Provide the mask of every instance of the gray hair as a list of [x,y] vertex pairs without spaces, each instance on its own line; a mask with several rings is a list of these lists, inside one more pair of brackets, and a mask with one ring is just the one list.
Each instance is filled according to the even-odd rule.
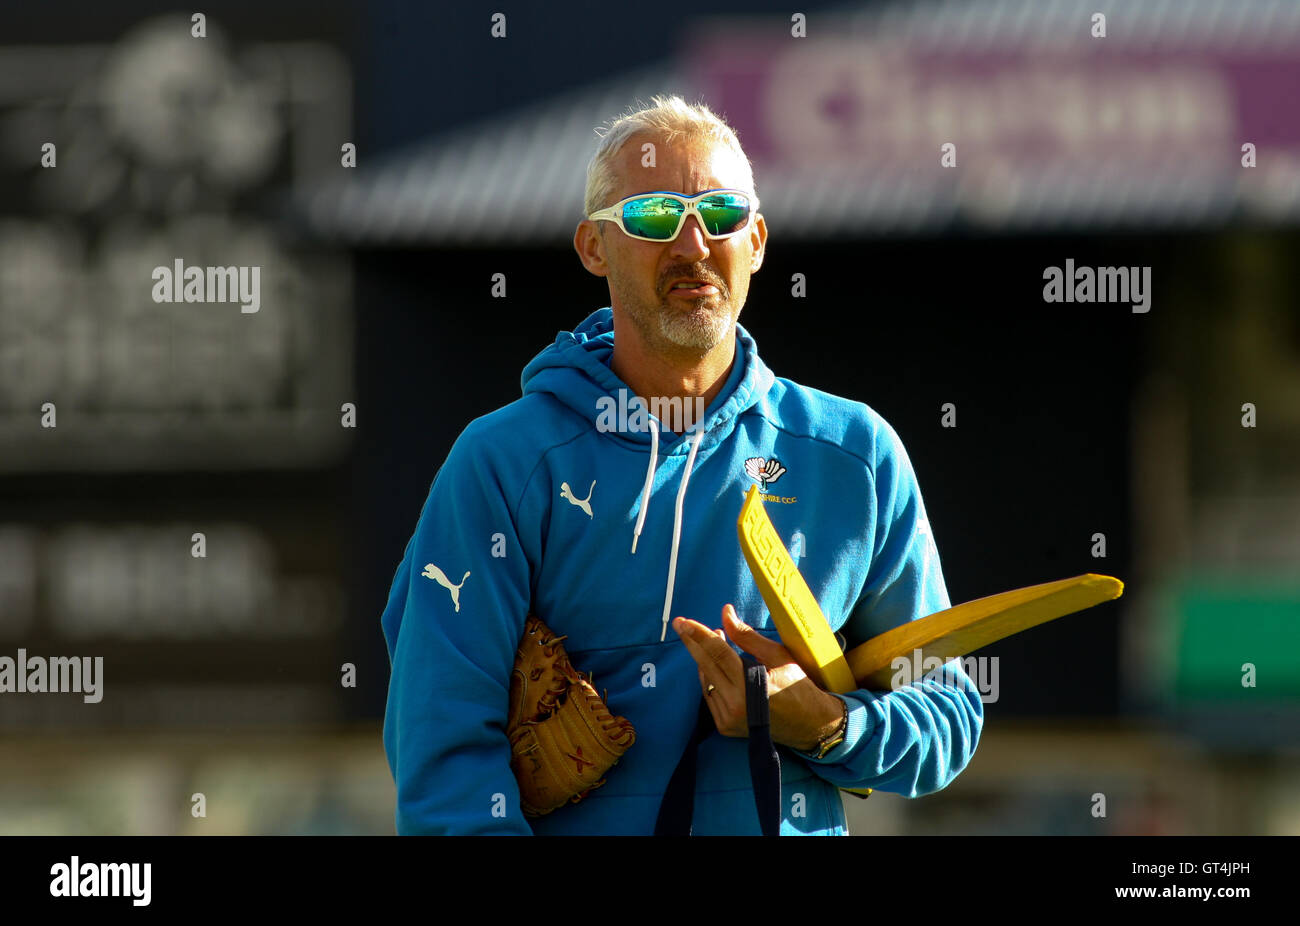
[[595,132],[602,138],[587,168],[583,215],[588,215],[608,204],[617,183],[613,164],[615,155],[632,136],[642,132],[651,132],[665,134],[669,143],[680,137],[695,139],[711,139],[732,149],[739,157],[745,172],[743,189],[755,194],[752,166],[734,130],[703,103],[689,104],[679,95],[655,95],[648,106],[641,104],[641,109],[631,109]]

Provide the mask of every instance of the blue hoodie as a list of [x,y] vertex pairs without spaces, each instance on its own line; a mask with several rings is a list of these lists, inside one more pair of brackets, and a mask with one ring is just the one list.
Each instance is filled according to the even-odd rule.
[[[747,488],[762,479],[768,513],[829,620],[851,647],[890,628],[950,606],[940,563],[912,466],[895,431],[870,407],[777,378],[760,359],[753,338],[738,324],[736,360],[724,388],[706,411],[703,425],[680,435],[654,428],[610,430],[610,404],[635,395],[609,368],[613,339],[612,312],[605,307],[539,353],[522,371],[523,398],[469,423],[438,472],[394,580],[382,621],[392,668],[383,740],[397,787],[396,829],[402,834],[652,834],[664,790],[695,725],[701,693],[696,664],[667,621],[679,614],[719,628],[723,604],[733,603],[741,620],[779,640],[739,548],[736,522]],[[943,788],[965,767],[976,747],[983,720],[982,700],[969,678],[956,662],[910,686],[886,693],[860,690],[844,695],[849,712],[846,740],[818,761],[782,748],[783,834],[845,834],[839,787],[922,795]],[[586,799],[530,821],[521,814],[505,731],[510,670],[526,616],[531,610],[562,635],[571,660],[636,728],[637,741]],[[759,834],[745,740],[712,734],[699,748],[694,834]]]

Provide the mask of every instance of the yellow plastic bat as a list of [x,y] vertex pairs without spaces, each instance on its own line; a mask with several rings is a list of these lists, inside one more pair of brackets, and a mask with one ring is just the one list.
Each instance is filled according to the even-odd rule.
[[913,659],[920,650],[920,663],[935,656],[943,661],[962,656],[1009,636],[1038,625],[1119,597],[1123,590],[1123,583],[1109,575],[1086,574],[1074,577],[1013,590],[970,601],[901,625],[871,639],[847,652],[847,661],[860,687],[875,690],[889,690],[894,672],[891,667],[893,660],[900,657]]
[[765,511],[758,486],[754,484],[748,491],[737,524],[741,548],[751,572],[783,642],[810,678],[827,692],[846,693],[859,688],[844,654],[819,605],[793,561]]
[[1027,587],[973,600],[893,628],[844,653],[812,593],[798,571],[764,509],[757,485],[750,487],[737,522],[741,548],[783,642],[811,678],[827,691],[843,693],[861,688],[884,690],[890,689],[892,660],[899,657],[913,658],[919,649],[922,660],[936,656],[944,661],[964,655],[1023,630],[1121,596],[1124,584],[1111,576],[1089,574]]

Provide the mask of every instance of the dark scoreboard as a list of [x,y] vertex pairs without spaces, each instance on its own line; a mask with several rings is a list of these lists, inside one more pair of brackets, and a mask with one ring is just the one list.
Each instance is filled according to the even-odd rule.
[[353,65],[328,16],[313,27],[266,10],[251,33],[241,34],[214,18],[199,28],[189,14],[137,15],[115,23],[98,20],[26,44],[17,29],[0,39],[5,157],[0,159],[0,689],[5,688],[4,659],[102,658],[102,698],[90,704],[77,692],[0,691],[0,732],[74,726],[335,723],[345,696],[347,581],[344,471],[356,434],[351,256],[301,245],[277,205],[285,196],[344,175],[341,152],[353,139]]

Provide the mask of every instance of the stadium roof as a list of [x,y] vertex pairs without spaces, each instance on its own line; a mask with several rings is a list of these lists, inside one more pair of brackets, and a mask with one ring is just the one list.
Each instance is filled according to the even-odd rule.
[[[741,37],[731,71],[713,55],[683,54],[656,67],[595,85],[401,151],[301,196],[297,212],[317,236],[362,246],[564,244],[580,217],[585,171],[596,142],[594,127],[658,92],[705,99],[732,120],[753,159],[764,214],[790,238],[945,228],[960,223],[993,228],[1206,224],[1232,219],[1295,222],[1300,215],[1300,6],[1293,0],[1109,0],[1105,40],[1089,35],[1095,0],[979,0],[969,3],[895,3],[814,14],[810,32],[833,20],[836,33],[818,43],[791,43],[781,19],[733,19],[727,28]],[[876,123],[833,125],[835,131],[860,132],[834,153],[798,147],[809,133],[774,120],[755,87],[788,82],[797,92],[831,72],[816,73],[821,55],[863,73],[849,74],[850,90],[890,95],[848,102],[874,120],[883,100],[903,99],[909,111],[948,129],[972,116],[928,95],[927,80],[939,73],[950,94],[971,87],[977,103],[1001,93],[1007,100],[984,149],[970,142],[975,132],[956,133],[961,171],[940,172],[938,137],[923,138],[924,159],[898,147]],[[1072,76],[1088,107],[1147,107],[1115,118],[1136,120],[1133,134],[1168,131],[1134,156],[1126,136],[1061,140],[1058,112],[1073,96],[1033,98],[1033,85],[1055,81],[1058,60],[1076,68]],[[1191,128],[1160,120],[1180,103],[1196,99]],[[1239,143],[1260,137],[1257,171],[1243,171]],[[790,65],[761,52],[780,47],[777,56],[807,55]],[[795,97],[784,113],[812,111]],[[812,114],[822,128],[841,117]],[[905,85],[894,83],[899,69],[910,72]],[[1001,67],[1002,80],[981,83]]]

